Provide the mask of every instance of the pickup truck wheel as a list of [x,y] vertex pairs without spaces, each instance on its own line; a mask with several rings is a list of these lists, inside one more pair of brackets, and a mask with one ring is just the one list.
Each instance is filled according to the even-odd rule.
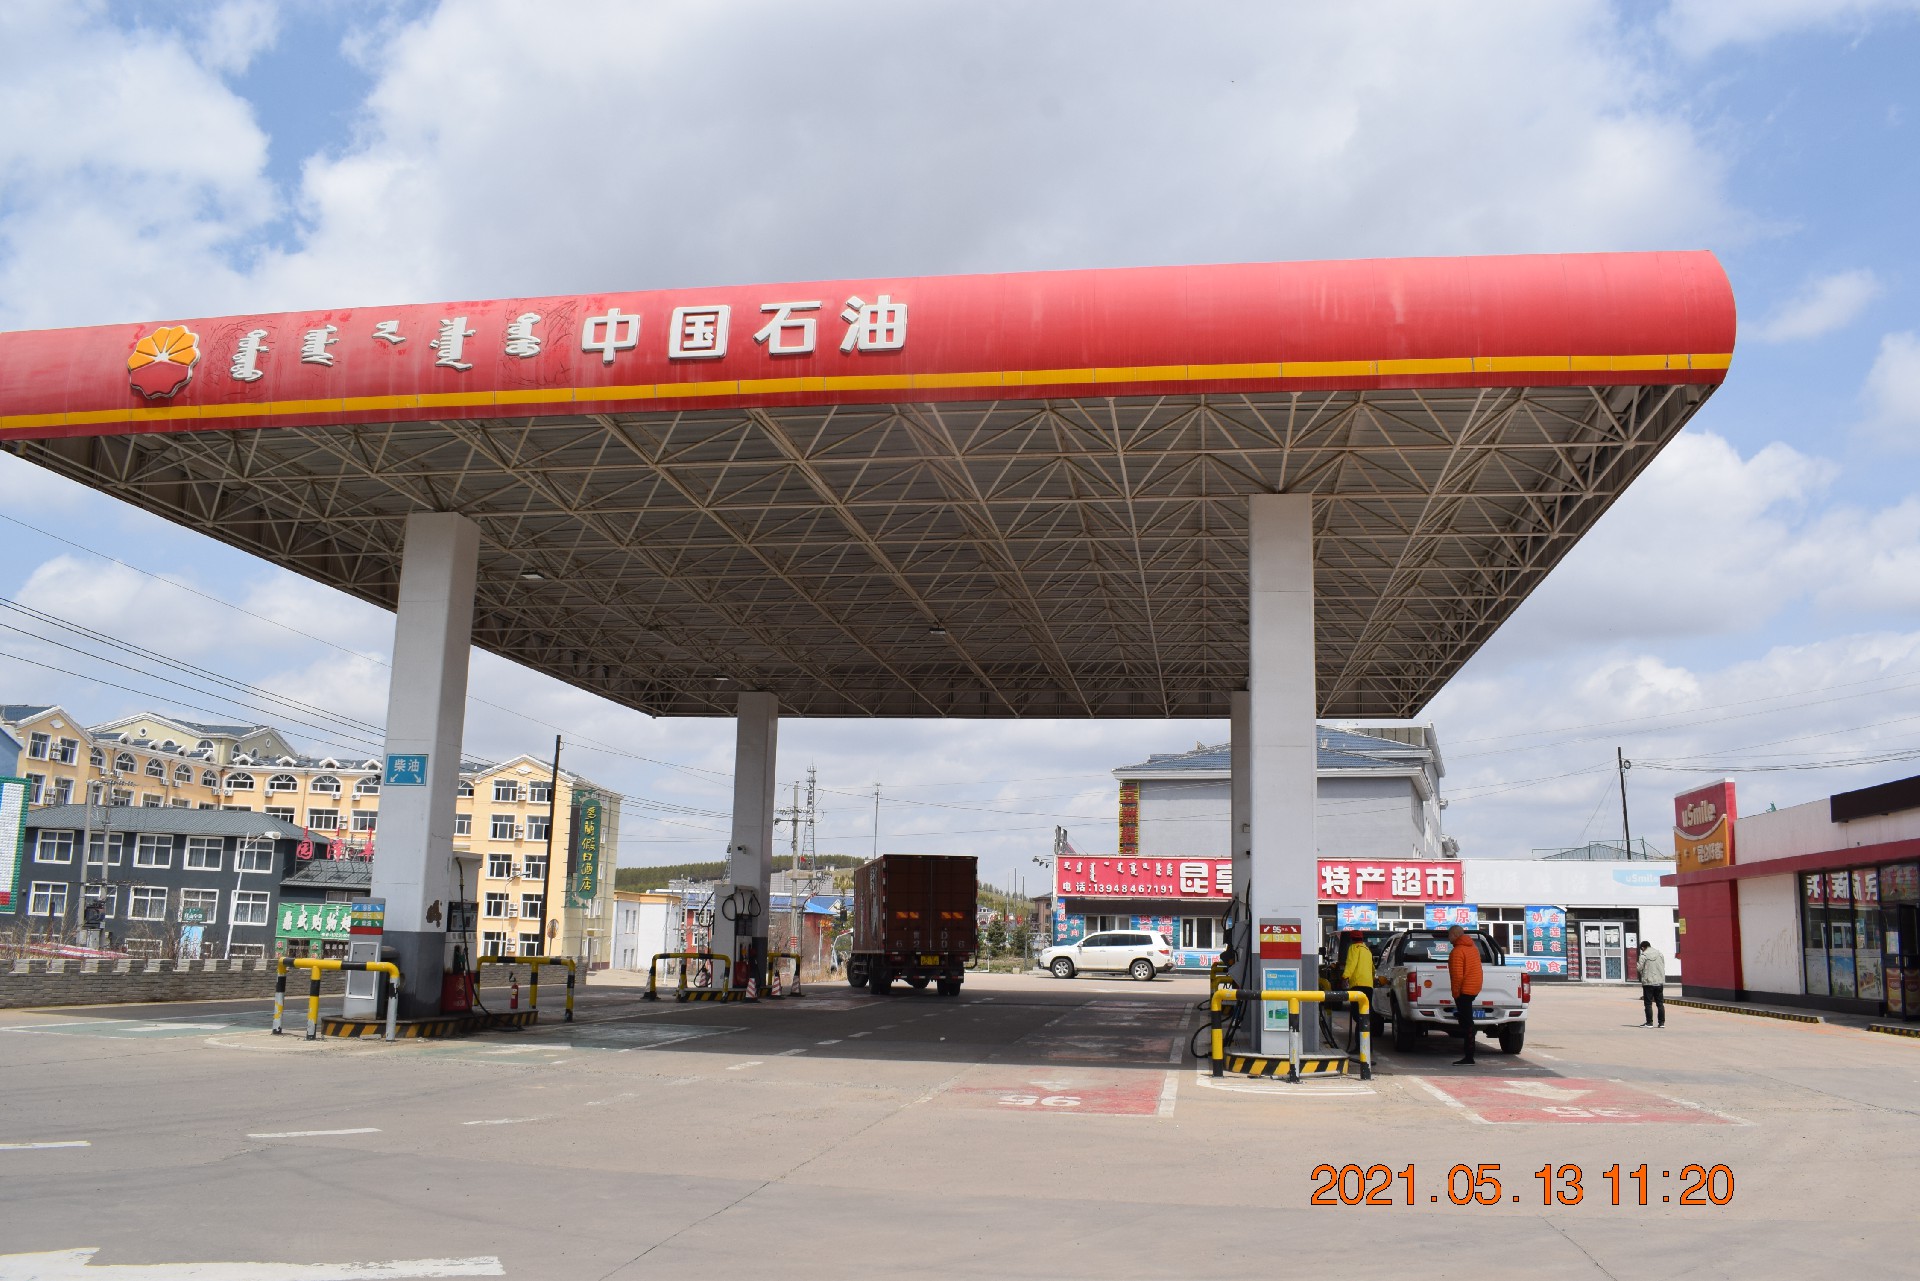
[[1052,974],[1059,979],[1072,979],[1075,974],[1075,968],[1071,960],[1063,957],[1056,959],[1050,966]]
[[1396,1012],[1393,1021],[1393,1046],[1396,1051],[1411,1052],[1422,1035],[1421,1029],[1413,1023],[1410,1014]]
[[1137,981],[1152,981],[1156,975],[1156,968],[1152,962],[1144,958],[1134,960],[1129,968],[1130,976]]
[[1523,1050],[1525,1036],[1525,1024],[1508,1024],[1499,1029],[1498,1037],[1501,1053],[1509,1055],[1517,1055]]

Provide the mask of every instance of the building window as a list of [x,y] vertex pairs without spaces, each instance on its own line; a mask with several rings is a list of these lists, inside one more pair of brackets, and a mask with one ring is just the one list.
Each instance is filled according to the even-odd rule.
[[89,749],[89,763],[94,769],[105,769],[105,758],[101,748],[94,747]]
[[123,834],[94,833],[91,837],[87,859],[90,864],[101,864],[104,857],[108,866],[121,866],[125,838]]
[[39,805],[43,803],[43,799],[46,789],[46,776],[42,774],[30,773],[24,775],[28,784],[28,805]]
[[518,935],[519,945],[519,954],[523,956],[540,956],[544,954],[542,944],[541,935],[537,932],[523,932]]
[[236,845],[236,868],[238,872],[271,871],[274,865],[275,843],[271,837],[247,837],[241,839]]
[[454,836],[470,836],[472,828],[472,816],[468,814],[456,814],[454,821]]
[[294,776],[286,774],[278,774],[271,777],[268,781],[265,789],[268,794],[283,792],[297,792],[299,787],[298,781]]
[[498,931],[482,932],[481,938],[482,942],[481,949],[484,956],[497,956],[508,955],[508,937],[506,933]]
[[471,780],[463,778],[459,780],[456,795],[460,798],[472,798],[476,792]]
[[114,756],[114,769],[116,773],[129,774],[136,773],[137,763],[133,755],[122,751]]
[[380,790],[380,782],[379,777],[362,777],[356,782],[353,795],[357,797],[363,796],[378,795]]
[[69,778],[52,779],[51,786],[51,803],[58,805],[70,804],[72,800],[73,779]]
[[252,890],[235,890],[233,896],[232,922],[236,925],[251,925],[260,926],[268,923],[270,893],[266,891]]
[[550,804],[552,794],[552,786],[550,782],[535,781],[528,784],[528,799],[530,803],[542,805]]
[[544,881],[546,874],[547,860],[545,854],[530,854],[525,856],[523,872],[526,877]]
[[263,810],[264,815],[269,819],[291,825],[295,822],[296,810],[290,806],[266,806]]
[[545,841],[549,833],[549,818],[545,815],[529,815],[526,820],[525,829],[526,839],[533,841]]
[[1126,927],[1127,918],[1111,915],[1098,916],[1089,914],[1085,919],[1085,929],[1087,934],[1114,931]]
[[36,881],[31,884],[28,911],[28,915],[65,918],[69,886],[64,882],[50,882]]
[[45,760],[49,757],[51,739],[48,734],[40,732],[31,732],[27,755],[32,759]]
[[131,788],[115,786],[110,792],[108,802],[109,806],[128,807],[133,804],[133,793]]
[[50,759],[58,763],[71,764],[77,761],[79,744],[77,740],[67,738],[63,738],[58,741],[53,750]]
[[356,832],[369,833],[376,831],[378,814],[378,810],[357,810],[353,812],[352,825],[352,830]]
[[128,919],[135,921],[163,921],[166,917],[168,893],[166,887],[143,886],[130,886]]
[[145,774],[151,777],[164,780],[166,776],[166,768],[164,762],[157,758],[150,758],[144,768]]
[[224,841],[221,837],[194,836],[188,838],[184,855],[184,868],[191,870],[221,871],[224,859]]
[[115,916],[118,897],[118,887],[110,887],[90,886],[83,889],[83,903],[88,905],[100,903],[102,919],[110,919]]
[[503,892],[487,892],[484,897],[484,915],[489,918],[505,918],[507,914],[509,895]]
[[216,771],[210,770],[203,770],[201,777],[201,785],[210,788],[217,788],[219,785],[219,777]]
[[336,796],[341,794],[341,783],[337,777],[329,775],[322,775],[314,779],[309,786],[311,793]]
[[245,773],[235,773],[229,775],[226,782],[228,789],[238,791],[249,791],[255,789],[255,781],[252,775]]
[[143,868],[166,868],[172,866],[173,839],[171,835],[147,833],[137,836],[133,866]]
[[510,854],[504,853],[489,853],[487,864],[487,874],[489,878],[498,879],[506,879],[512,875],[512,858]]
[[75,843],[75,832],[43,830],[38,834],[35,861],[40,863],[59,864],[71,864]]
[[196,745],[196,750],[209,751],[214,748],[214,743],[208,739],[200,739]]
[[502,814],[496,813],[491,815],[490,822],[490,839],[497,840],[513,840],[515,835],[515,816],[511,814]]
[[1479,911],[1480,925],[1509,956],[1524,957],[1526,948],[1525,938],[1524,909],[1518,907],[1496,908],[1481,907]]
[[1216,918],[1204,917],[1202,918],[1183,918],[1180,927],[1180,947],[1188,949],[1211,949],[1219,945],[1214,941],[1217,923]]
[[493,801],[503,803],[517,803],[520,799],[519,787],[515,782],[508,780],[496,780],[493,785]]
[[522,893],[520,901],[520,916],[538,921],[542,918],[543,895],[534,893]]
[[339,827],[339,810],[335,808],[310,808],[307,812],[307,825],[311,828],[323,830],[333,830]]
[[162,808],[164,799],[160,794],[152,793],[143,793],[141,797],[141,806],[145,808]]
[[265,955],[265,943],[240,943],[236,942],[231,945],[228,952],[229,959],[262,959]]
[[193,781],[193,769],[189,766],[183,764],[175,766],[173,773],[173,779],[176,786],[190,786]]
[[219,894],[219,890],[211,889],[188,888],[181,891],[181,901],[180,905],[183,916],[189,909],[197,909],[202,913],[201,924],[211,924],[216,923]]

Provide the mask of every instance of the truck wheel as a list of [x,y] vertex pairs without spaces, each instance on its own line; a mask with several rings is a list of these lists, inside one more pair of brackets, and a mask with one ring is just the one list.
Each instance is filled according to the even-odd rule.
[[1525,1037],[1525,1024],[1509,1024],[1501,1027],[1498,1033],[1499,1046],[1502,1054],[1513,1055],[1519,1054],[1523,1049]]
[[877,995],[884,995],[891,986],[892,976],[884,963],[878,963],[871,967],[869,973],[869,987],[872,994]]
[[1421,1029],[1413,1023],[1410,1016],[1396,1012],[1393,1021],[1393,1044],[1396,1051],[1411,1052],[1421,1036]]
[[849,960],[846,969],[846,980],[850,987],[857,989],[866,986],[867,980],[866,968],[864,963]]
[[1150,960],[1144,958],[1140,958],[1131,963],[1130,970],[1131,977],[1137,981],[1152,981],[1156,975],[1156,968]]
[[907,980],[910,987],[917,991],[923,990],[927,987],[930,980],[925,976],[913,976]]
[[1054,976],[1059,979],[1072,979],[1075,974],[1075,968],[1071,960],[1061,956],[1053,962],[1050,968]]
[[962,983],[960,979],[940,979],[937,986],[937,994],[943,997],[957,997],[961,991]]

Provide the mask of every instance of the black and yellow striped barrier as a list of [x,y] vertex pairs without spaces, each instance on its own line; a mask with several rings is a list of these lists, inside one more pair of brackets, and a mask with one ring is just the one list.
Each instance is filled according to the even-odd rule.
[[[1235,1064],[1260,1065],[1251,1075],[1278,1076],[1280,1064],[1287,1066],[1286,1079],[1295,1083],[1304,1075],[1331,1075],[1345,1072],[1345,1056],[1306,1056],[1304,1069],[1300,1045],[1300,1016],[1302,1004],[1318,1004],[1355,1010],[1359,1026],[1360,1072],[1362,1079],[1371,1079],[1369,996],[1361,991],[1342,992],[1267,990],[1242,994],[1229,985],[1215,986],[1209,1000],[1212,1076],[1222,1077],[1227,1065],[1224,1042],[1223,1004],[1249,1000],[1284,1002],[1288,1010],[1289,1050],[1288,1056],[1235,1056]],[[1235,1072],[1247,1070],[1236,1065]]]
[[283,958],[278,960],[272,1034],[282,1035],[287,973],[292,965],[309,971],[308,1020],[305,1040],[315,1040],[318,1034],[321,975],[324,971],[376,972],[384,975],[389,986],[384,1040],[396,1040],[398,995],[402,975],[396,964],[381,961],[351,962],[327,958]]
[[693,999],[702,1000],[732,1000],[738,997],[719,995],[723,991],[732,991],[727,985],[731,974],[731,963],[729,957],[708,952],[669,952],[654,955],[649,961],[647,990],[642,999],[657,1002],[657,967],[662,960],[677,960],[710,963],[717,962],[723,967],[721,988],[703,989],[690,992],[688,981],[690,967],[683,965],[680,970],[676,1000],[683,1002]]
[[[422,1039],[448,1037],[496,1028],[530,1026],[536,1019],[535,1013],[531,1009],[485,1013],[466,1013],[402,1022],[397,1031],[398,1039]],[[328,1018],[321,1021],[320,1036],[349,1039],[371,1037],[380,1032],[380,1025],[374,1022],[344,1018]]]
[[[1294,1069],[1294,1061],[1286,1057],[1272,1056],[1230,1055],[1225,1058],[1225,1071],[1252,1077],[1283,1077]],[[1298,1060],[1297,1071],[1300,1076],[1344,1075],[1349,1061],[1346,1055],[1303,1055]]]
[[572,959],[540,955],[515,957],[494,955],[479,957],[475,964],[475,985],[479,985],[482,968],[488,964],[527,965],[530,971],[529,988],[529,1022],[537,1022],[537,1017],[540,967],[554,965],[563,966],[567,969],[564,1022],[571,1022],[574,1018],[574,1007],[576,964]]
[[1920,1038],[1920,1026],[1904,1024],[1871,1023],[1867,1029],[1872,1032],[1911,1038]]

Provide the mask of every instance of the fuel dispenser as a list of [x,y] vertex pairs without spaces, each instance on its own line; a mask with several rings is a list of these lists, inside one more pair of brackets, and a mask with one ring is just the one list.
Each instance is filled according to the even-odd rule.
[[[1260,989],[1271,991],[1303,991],[1302,928],[1300,918],[1259,918],[1257,968]],[[1289,1010],[1285,1003],[1265,1002],[1260,1005],[1260,1016],[1256,1036],[1258,1054],[1285,1055],[1289,1050]],[[1310,990],[1318,990],[1317,976]]]
[[[347,960],[351,965],[381,961],[386,903],[385,898],[362,898],[351,901]],[[346,987],[342,1010],[343,1016],[350,1019],[378,1019],[384,1017],[386,985],[383,975],[378,972],[349,970],[346,974]]]
[[478,914],[476,901],[454,900],[449,902],[447,913],[447,952],[441,998],[441,1012],[447,1014],[469,1012],[476,1004],[475,941]]
[[763,914],[763,907],[756,891],[747,887],[734,887],[720,905],[721,918],[733,924],[735,951],[732,968],[733,987],[745,988],[751,980],[757,993],[764,987],[767,945],[766,937],[756,930],[756,924]]

